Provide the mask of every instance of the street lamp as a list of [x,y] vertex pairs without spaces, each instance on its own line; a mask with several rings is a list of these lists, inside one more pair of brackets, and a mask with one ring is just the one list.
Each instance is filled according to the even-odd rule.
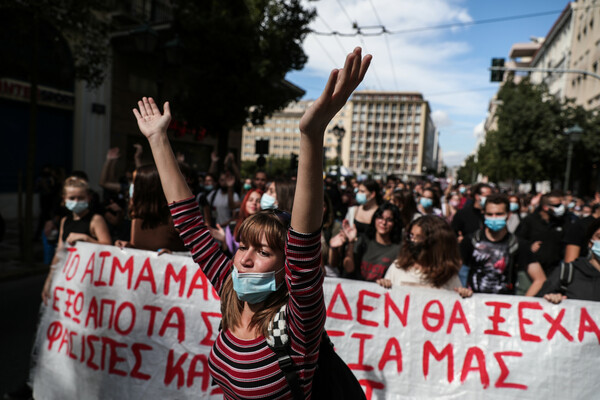
[[567,159],[567,163],[565,175],[565,179],[563,188],[563,192],[567,192],[569,185],[570,176],[571,172],[571,166],[573,147],[574,142],[579,141],[584,130],[576,123],[575,125],[565,130],[564,132],[568,137],[569,142]]
[[342,140],[345,134],[345,129],[341,126],[338,124],[331,129],[330,132],[334,134],[337,140],[337,178],[338,182],[340,180],[341,166],[341,148]]

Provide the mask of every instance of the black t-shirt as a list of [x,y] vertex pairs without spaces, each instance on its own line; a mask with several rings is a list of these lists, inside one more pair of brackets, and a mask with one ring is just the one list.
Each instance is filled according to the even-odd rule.
[[555,268],[557,267],[564,256],[564,249],[565,245],[564,241],[565,231],[569,224],[563,219],[555,219],[551,218],[548,222],[541,217],[539,209],[522,220],[515,234],[520,238],[530,243],[538,241],[542,242],[538,251],[534,254],[535,260],[540,262],[547,275]]
[[373,281],[384,277],[387,270],[391,264],[398,256],[400,248],[400,244],[396,244],[384,245],[379,243],[374,239],[369,239],[364,235],[360,235],[354,249],[355,269],[358,279]]
[[585,257],[588,252],[588,246],[585,241],[585,237],[587,230],[591,224],[595,219],[592,215],[584,218],[580,219],[573,224],[569,224],[564,237],[564,241],[566,245],[575,245],[580,247],[580,256]]
[[481,211],[473,206],[473,202],[465,205],[462,209],[458,210],[451,221],[451,227],[457,235],[460,231],[465,237],[470,234],[484,227],[484,217]]
[[510,234],[505,235],[503,239],[497,242],[489,241],[482,230],[480,239],[474,247],[473,238],[476,234],[472,234],[464,238],[460,246],[464,264],[470,267],[467,284],[474,292],[502,294],[513,294],[517,269],[525,269],[532,262],[529,247],[526,242],[518,239],[518,250],[513,255],[513,267],[509,269],[510,259],[509,248]]
[[[600,301],[600,271],[594,267],[586,257],[580,257],[573,262],[573,273],[571,283],[567,285],[565,293],[568,299],[573,299],[595,301]],[[559,293],[561,285],[560,278],[560,268],[556,268],[548,277],[544,284],[536,296],[540,297],[546,294],[553,293]]]

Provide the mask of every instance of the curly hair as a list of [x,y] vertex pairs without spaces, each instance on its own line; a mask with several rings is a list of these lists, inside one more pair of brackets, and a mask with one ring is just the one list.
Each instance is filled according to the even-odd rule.
[[[462,264],[458,248],[458,244],[456,236],[450,226],[443,218],[432,215],[425,215],[412,222],[407,229],[407,237],[404,241],[396,263],[397,267],[402,269],[407,270],[416,264],[420,265],[427,281],[436,287],[441,287],[450,279],[457,274]],[[421,249],[417,254],[413,254],[410,249],[410,242],[409,237],[413,226],[418,226],[421,228],[424,238]]]

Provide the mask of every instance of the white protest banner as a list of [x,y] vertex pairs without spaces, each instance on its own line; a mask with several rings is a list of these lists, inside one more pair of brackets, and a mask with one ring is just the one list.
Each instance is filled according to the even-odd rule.
[[[338,352],[356,374],[369,399],[432,398],[540,399],[593,398],[600,392],[597,363],[600,358],[600,304],[580,301],[567,301],[555,306],[542,299],[477,294],[466,300],[452,292],[408,286],[387,290],[371,283],[326,278],[324,287],[327,313],[326,327]],[[33,378],[35,399],[163,399],[222,398],[219,389],[211,385],[207,362],[211,346],[218,332],[220,309],[217,295],[191,258],[81,243],[71,249],[65,261],[55,272],[50,300],[42,315],[36,341],[37,357]]]

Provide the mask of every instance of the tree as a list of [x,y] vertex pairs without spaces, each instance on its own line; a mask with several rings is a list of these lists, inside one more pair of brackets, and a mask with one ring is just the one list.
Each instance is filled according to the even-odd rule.
[[477,175],[477,163],[475,160],[475,155],[471,153],[464,161],[463,165],[458,169],[457,174],[458,180],[463,182],[467,184],[475,182]]
[[227,135],[230,129],[241,127],[249,120],[255,124],[261,124],[266,116],[282,108],[291,100],[298,100],[302,93],[284,81],[285,74],[293,69],[301,69],[308,60],[301,45],[305,36],[309,31],[308,25],[316,13],[302,7],[299,0],[245,0],[219,1],[173,0],[173,30],[183,43],[186,55],[178,80],[173,88],[174,100],[184,119],[219,135],[219,154],[223,156],[227,149]]
[[[47,73],[49,63],[66,61],[55,56],[65,57],[73,63],[66,62],[64,71],[58,71],[58,79],[80,79],[86,81],[92,87],[99,85],[104,79],[108,54],[108,25],[97,12],[106,9],[101,0],[1,0],[0,5],[3,61],[2,72],[15,72],[7,76],[19,76],[30,83],[30,96],[28,146],[25,185],[26,191],[25,219],[22,225],[22,258],[30,263],[34,258],[31,245],[33,237],[33,190],[35,167],[38,111],[37,96],[39,84],[54,83],[44,80],[57,78]],[[67,42],[65,51],[53,42]],[[54,54],[51,49],[57,49]]]

